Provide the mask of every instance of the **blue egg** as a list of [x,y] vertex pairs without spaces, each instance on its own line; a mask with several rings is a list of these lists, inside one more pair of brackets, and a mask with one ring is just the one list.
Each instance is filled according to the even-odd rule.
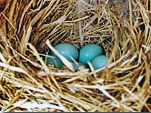
[[[75,60],[78,59],[79,55],[78,51],[76,47],[70,44],[64,43],[64,44],[58,44],[57,46],[55,46],[56,49],[60,54],[63,55],[68,61],[72,61],[72,58]],[[71,57],[73,57],[71,58]],[[53,54],[54,54],[54,53]]]
[[98,45],[92,44],[88,44],[90,45],[87,45],[83,47],[82,48],[80,51],[79,61],[84,64],[88,64],[88,62],[92,61],[94,58],[102,54],[103,53],[103,49]]
[[80,65],[81,66],[85,66],[83,67],[87,68],[87,66],[81,63],[76,63],[72,62],[73,66],[75,70],[75,71],[79,70]]
[[76,72],[78,70],[80,65],[76,63],[72,62],[73,66]]
[[60,59],[56,56],[53,56],[53,58],[51,57],[46,57],[47,59],[46,58],[47,63],[53,65],[57,68],[63,68],[64,66],[64,65]]
[[98,56],[92,60],[92,64],[94,68],[95,69],[99,69],[104,67],[108,65],[108,57],[104,55],[99,55],[101,56]]

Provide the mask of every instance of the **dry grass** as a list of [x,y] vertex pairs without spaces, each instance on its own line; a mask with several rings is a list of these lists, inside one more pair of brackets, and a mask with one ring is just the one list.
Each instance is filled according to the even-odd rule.
[[[151,11],[151,0],[127,0],[127,2],[119,2],[119,0],[112,0],[113,2],[103,0],[93,1],[93,3],[83,3],[76,0],[0,0],[0,80],[0,109],[5,112],[20,111],[41,111],[50,112],[69,111],[108,112],[112,112],[116,111],[121,112],[151,111],[151,32],[150,19]],[[55,45],[62,42],[68,42],[80,48],[84,45],[90,43],[96,43],[101,45],[104,47],[106,54],[110,60],[108,67],[94,71],[90,63],[91,71],[81,66],[79,71],[75,72],[72,67],[70,62],[60,55],[53,47]],[[60,70],[46,64],[45,60],[42,58],[51,50],[55,51],[62,60],[66,66],[64,69]]]

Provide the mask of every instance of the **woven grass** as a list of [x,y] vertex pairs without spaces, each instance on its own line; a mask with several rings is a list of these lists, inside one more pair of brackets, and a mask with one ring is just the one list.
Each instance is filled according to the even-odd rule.
[[[81,112],[85,111],[90,112],[122,112],[151,111],[151,32],[150,19],[151,11],[151,0],[95,0],[91,1],[87,0],[8,0],[0,0],[0,109],[4,112],[27,111],[33,111],[58,112],[62,111],[67,112]],[[90,69],[87,69],[81,66],[79,71],[74,71],[70,62],[65,59],[58,53],[57,53],[64,63],[66,65],[64,69],[59,69],[47,64],[44,58],[51,50],[55,51],[54,46],[63,42],[67,42],[74,45],[79,49],[84,45],[92,43],[101,45],[105,50],[106,55],[109,57],[109,65],[105,68],[94,70],[90,62]]]

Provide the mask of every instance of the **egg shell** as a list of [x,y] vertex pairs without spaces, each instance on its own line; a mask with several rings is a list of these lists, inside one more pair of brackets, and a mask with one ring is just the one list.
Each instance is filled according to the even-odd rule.
[[88,64],[88,62],[92,61],[94,58],[102,54],[103,50],[102,49],[99,45],[92,44],[88,44],[90,45],[87,45],[83,47],[82,48],[80,51],[79,61],[84,64]]
[[79,70],[80,65],[81,66],[85,66],[83,67],[87,68],[87,66],[81,63],[78,63],[72,62],[73,66],[75,70],[75,71]]
[[60,59],[56,56],[53,56],[53,58],[51,57],[47,57],[47,59],[46,59],[48,64],[54,65],[56,68],[63,68],[64,66],[64,65]]
[[100,55],[98,56],[92,60],[92,64],[94,68],[95,69],[99,69],[104,67],[108,65],[108,57],[104,55]]
[[[55,46],[56,49],[58,52],[65,57],[68,61],[72,61],[72,58],[75,60],[78,59],[79,55],[78,51],[76,47],[70,44],[64,43],[63,44],[59,44]],[[54,55],[54,52],[53,55]],[[72,57],[72,58],[71,58]]]
[[76,72],[78,70],[80,65],[76,63],[72,62],[72,64]]

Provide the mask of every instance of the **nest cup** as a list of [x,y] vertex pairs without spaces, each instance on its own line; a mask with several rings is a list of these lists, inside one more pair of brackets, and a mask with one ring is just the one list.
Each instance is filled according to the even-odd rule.
[[[96,4],[86,1],[89,3],[87,4],[83,4],[83,2],[79,2],[81,1],[77,2],[72,9],[71,14],[67,17],[65,22],[62,22],[59,28],[60,30],[59,29],[60,34],[58,33],[49,39],[50,42],[53,46],[54,47],[58,44],[62,43],[66,43],[71,44],[77,47],[79,51],[83,46],[84,46],[88,44],[96,44],[102,47],[103,51],[103,54],[108,56],[109,57],[111,52],[113,48],[114,42],[115,39],[114,34],[112,31],[112,23],[110,23],[108,19],[111,15],[105,14],[103,14],[101,10],[103,10],[104,9],[99,9],[99,15],[103,15],[102,16],[101,18],[98,17],[95,11],[97,11],[98,10]],[[46,45],[44,50],[40,48],[41,49],[37,49],[41,51],[38,52],[43,52],[43,54],[51,54],[52,51]],[[61,34],[61,31],[65,31],[63,32]],[[103,5],[104,4],[100,5],[103,6]],[[50,22],[48,21],[47,21],[48,23]],[[93,21],[92,19],[93,16]]]

